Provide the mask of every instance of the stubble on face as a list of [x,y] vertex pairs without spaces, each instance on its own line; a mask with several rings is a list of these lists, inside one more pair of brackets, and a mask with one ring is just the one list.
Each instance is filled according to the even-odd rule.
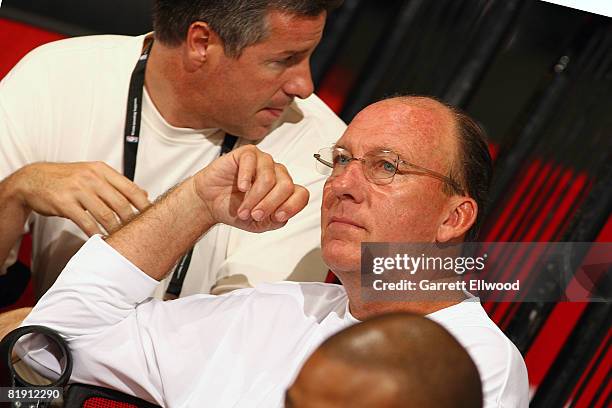
[[202,86],[196,90],[202,115],[208,117],[209,127],[218,127],[230,133],[252,140],[259,140],[269,133],[296,96],[303,97],[310,95],[312,91],[312,82],[308,65],[310,56],[319,42],[324,28],[326,12],[315,17],[299,16],[273,10],[268,13],[267,18],[268,35],[262,40],[243,49],[238,57],[227,56],[220,47],[216,47],[216,54],[210,56],[210,64],[203,72],[201,81]]

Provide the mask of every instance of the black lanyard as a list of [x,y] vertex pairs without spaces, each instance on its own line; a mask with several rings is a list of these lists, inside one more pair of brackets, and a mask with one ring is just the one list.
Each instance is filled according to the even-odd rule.
[[[152,39],[151,42],[145,49],[138,61],[133,71],[130,82],[127,103],[124,137],[124,175],[132,181],[134,180],[139,139],[142,109],[143,91],[145,80],[146,65],[148,60],[153,43]],[[179,261],[174,271],[169,285],[166,292],[166,299],[170,299],[177,298],[180,294],[186,274],[190,264],[193,252],[193,247]],[[220,156],[232,150],[236,143],[238,138],[234,135],[226,134],[221,149]]]

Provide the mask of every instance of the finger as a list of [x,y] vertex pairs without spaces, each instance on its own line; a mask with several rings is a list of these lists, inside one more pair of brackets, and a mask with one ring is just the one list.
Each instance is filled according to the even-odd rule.
[[309,198],[309,191],[305,187],[298,185],[294,185],[295,188],[293,194],[287,199],[283,203],[280,207],[278,207],[271,218],[278,222],[285,222],[304,209],[308,202]]
[[258,203],[256,205],[252,211],[252,216],[254,220],[259,221],[272,214],[290,197],[291,197],[295,190],[295,186],[285,167],[283,165],[277,164],[275,167],[275,177],[276,183],[270,192]]
[[96,192],[103,201],[109,207],[118,215],[120,220],[124,224],[131,220],[135,214],[131,204],[125,197],[110,184],[106,184],[96,189]]
[[111,167],[104,163],[95,163],[96,170],[100,172],[103,177],[117,190],[135,207],[140,211],[142,211],[150,205],[150,201],[148,199],[148,193],[137,185]]
[[118,228],[120,224],[114,211],[110,208],[93,192],[84,192],[76,197],[81,206],[89,212],[97,222],[105,228],[109,232],[113,231]]
[[78,205],[69,206],[64,209],[65,216],[71,220],[84,232],[90,237],[96,234],[103,234],[103,231],[99,227],[95,220],[85,209]]
[[251,211],[272,189],[276,183],[275,170],[275,164],[270,155],[265,153],[260,153],[257,155],[256,172],[254,182],[249,190],[246,194],[242,203],[238,211],[239,218],[245,220],[252,216]]
[[256,152],[252,150],[246,150],[239,156],[239,162],[237,180],[238,189],[243,192],[247,192],[251,188],[251,184],[256,170],[257,159]]

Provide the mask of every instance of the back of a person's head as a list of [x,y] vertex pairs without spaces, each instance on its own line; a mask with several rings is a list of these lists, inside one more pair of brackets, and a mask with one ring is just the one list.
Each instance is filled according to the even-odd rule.
[[373,318],[348,328],[327,339],[307,361],[287,396],[287,406],[299,408],[332,406],[339,407],[417,407],[421,408],[436,407],[482,407],[482,390],[477,368],[465,349],[440,325],[424,317],[402,313],[394,313]]

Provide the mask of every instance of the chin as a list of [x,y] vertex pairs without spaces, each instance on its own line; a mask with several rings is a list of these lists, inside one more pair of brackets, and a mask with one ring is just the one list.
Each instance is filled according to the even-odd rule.
[[272,127],[270,126],[259,125],[256,125],[245,128],[242,132],[241,137],[247,140],[253,141],[257,141],[261,140],[267,136],[270,132]]
[[361,268],[360,262],[361,258],[361,249],[360,245],[353,242],[349,242],[338,240],[331,240],[328,242],[323,242],[322,251],[322,256],[325,263],[334,273],[349,271],[359,271]]
[[228,133],[237,136],[246,140],[253,141],[257,142],[265,137],[270,133],[272,126],[270,125],[263,124],[256,120],[250,119],[243,120],[243,121],[239,123],[234,122],[231,126],[229,124],[222,128]]

